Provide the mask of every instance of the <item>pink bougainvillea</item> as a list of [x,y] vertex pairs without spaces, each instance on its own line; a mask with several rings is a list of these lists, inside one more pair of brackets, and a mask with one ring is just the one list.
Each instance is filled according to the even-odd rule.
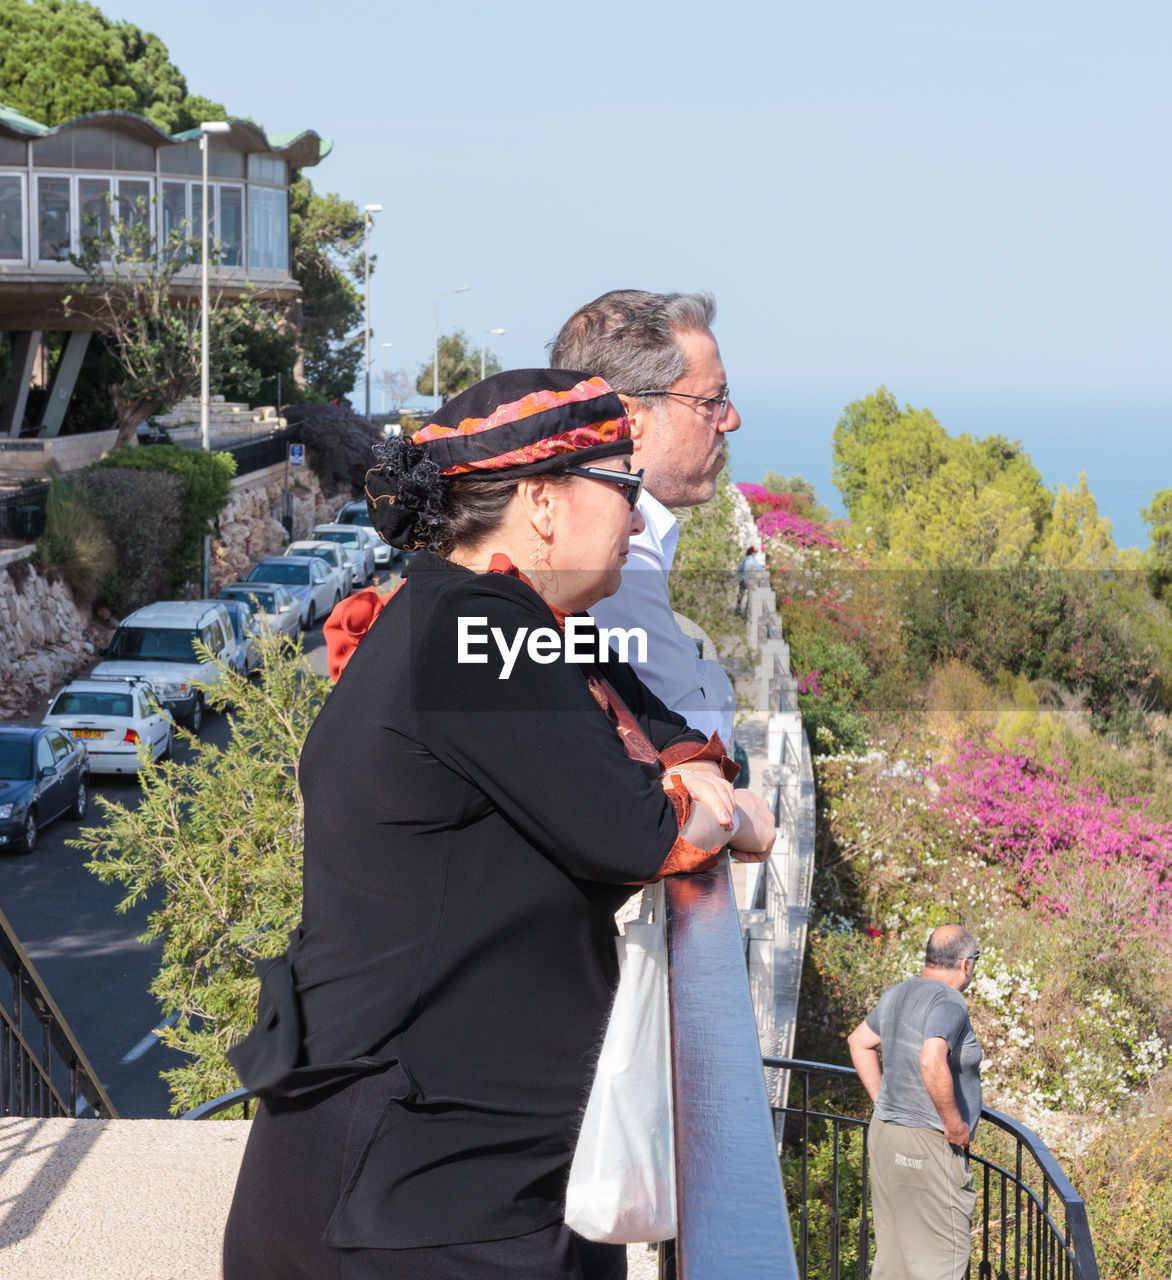
[[746,499],[755,518],[758,531],[763,539],[776,538],[796,547],[803,548],[822,547],[840,549],[842,544],[828,533],[824,525],[810,516],[811,504],[806,496],[792,493],[774,494],[755,483],[738,483],[736,487]]
[[1113,800],[1092,783],[1074,784],[1063,760],[1049,767],[1026,754],[967,743],[950,766],[938,766],[933,772],[941,788],[933,807],[948,816],[969,824],[976,834],[982,855],[1014,868],[1018,893],[1036,907],[1065,915],[1074,894],[1089,892],[1087,871],[1116,871],[1139,875],[1145,882],[1143,917],[1134,922],[1172,938],[1172,824],[1150,819],[1141,800]]

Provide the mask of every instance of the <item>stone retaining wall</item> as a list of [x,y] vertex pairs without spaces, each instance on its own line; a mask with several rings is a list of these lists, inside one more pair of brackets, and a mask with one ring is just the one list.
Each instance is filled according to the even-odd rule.
[[[39,570],[32,561],[32,548],[6,553],[0,560],[0,719],[28,715],[28,706],[91,665],[97,658],[94,643],[84,635],[91,622],[89,611],[78,609],[67,586],[51,571]],[[279,518],[284,506],[285,467],[280,465],[236,479],[231,500],[219,519],[219,536],[213,539],[210,590],[214,596],[224,584],[243,576],[250,564],[267,555],[280,554],[288,539]],[[314,524],[330,522],[345,497],[323,497],[316,475],[306,470],[291,486],[294,539],[307,537]]]

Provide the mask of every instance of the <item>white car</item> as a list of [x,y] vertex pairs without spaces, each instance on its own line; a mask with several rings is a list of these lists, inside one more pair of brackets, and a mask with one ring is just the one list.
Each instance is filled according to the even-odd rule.
[[259,627],[264,627],[291,639],[299,632],[301,620],[301,609],[299,601],[284,587],[275,583],[268,584],[237,582],[225,586],[218,594],[219,599],[227,601],[239,601],[248,606]]
[[339,510],[334,523],[340,525],[356,525],[369,529],[376,540],[374,547],[376,566],[384,568],[390,568],[397,554],[396,549],[384,542],[374,530],[365,498],[345,503]]
[[344,583],[338,572],[327,565],[324,560],[313,556],[274,556],[263,559],[249,572],[246,581],[250,583],[277,583],[283,586],[299,601],[301,612],[301,624],[303,631],[311,628],[319,618],[324,619],[342,598]]
[[98,676],[132,676],[149,681],[166,708],[178,719],[183,719],[195,734],[201,729],[205,698],[197,683],[212,684],[220,675],[213,661],[203,661],[195,650],[195,642],[201,642],[226,666],[232,669],[237,651],[231,623],[221,601],[185,601],[154,602],[128,615],[117,627],[109,645],[101,651],[106,660],[98,664],[91,674]]
[[173,744],[173,720],[163,708],[153,688],[147,681],[130,677],[108,677],[92,676],[73,680],[56,694],[42,723],[53,727],[85,746],[91,773],[136,774],[145,760],[160,760],[170,755]]
[[313,556],[321,559],[338,573],[343,584],[343,593],[348,594],[353,590],[358,576],[352,561],[343,548],[335,543],[313,539],[292,541],[284,550],[283,555],[300,557]]
[[376,567],[375,545],[382,542],[370,527],[354,524],[347,525],[321,524],[313,528],[313,538],[319,541],[332,542],[341,548],[352,564],[354,571],[354,583],[364,586],[374,575]]

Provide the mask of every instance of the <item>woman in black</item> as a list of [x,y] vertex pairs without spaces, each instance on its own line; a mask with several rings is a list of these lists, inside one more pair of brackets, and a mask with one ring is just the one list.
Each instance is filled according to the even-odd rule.
[[644,688],[626,664],[602,657],[578,613],[616,589],[629,536],[641,527],[623,405],[601,380],[561,370],[502,373],[449,402],[413,441],[391,441],[367,485],[375,527],[397,545],[422,545],[405,583],[390,599],[355,598],[329,624],[332,670],[345,669],[308,736],[298,770],[305,803],[304,912],[287,952],[264,971],[258,1026],[233,1056],[243,1080],[261,1096],[225,1237],[225,1280],[621,1279],[626,1251],[580,1240],[562,1222],[564,1183],[616,977],[614,912],[643,882],[709,865],[724,844],[761,858],[772,844],[772,821],[759,798],[733,789],[720,740],[706,742]]

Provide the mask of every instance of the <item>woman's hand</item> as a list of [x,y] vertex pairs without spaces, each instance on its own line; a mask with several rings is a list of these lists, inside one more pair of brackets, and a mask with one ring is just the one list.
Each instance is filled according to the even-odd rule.
[[776,836],[776,830],[772,812],[765,800],[755,793],[745,789],[735,792],[737,815],[740,821],[735,834],[729,841],[730,853],[735,860],[743,862],[761,862],[769,858]]
[[736,804],[733,785],[724,779],[717,764],[709,762],[701,762],[691,765],[678,766],[662,775],[661,782],[666,792],[672,790],[673,777],[678,777],[696,803],[704,804],[722,828],[729,830],[733,828]]

